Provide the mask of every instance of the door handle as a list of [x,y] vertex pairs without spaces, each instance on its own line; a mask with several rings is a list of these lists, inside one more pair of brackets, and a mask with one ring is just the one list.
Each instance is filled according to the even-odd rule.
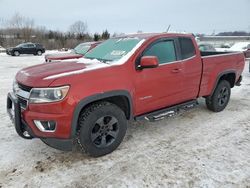
[[178,73],[182,70],[180,68],[176,68],[171,71],[173,73]]

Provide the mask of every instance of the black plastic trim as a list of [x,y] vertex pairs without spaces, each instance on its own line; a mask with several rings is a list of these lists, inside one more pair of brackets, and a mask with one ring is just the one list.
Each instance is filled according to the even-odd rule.
[[[7,98],[7,112],[10,118],[14,124],[15,128],[16,131],[19,136],[26,139],[31,139],[35,136],[33,132],[26,123],[22,119],[21,114],[21,110],[20,103],[18,101],[17,97],[12,93],[8,93]],[[25,137],[23,134],[24,131],[27,131],[31,137]],[[12,111],[12,105],[14,105],[14,109],[15,109],[14,113],[14,117],[13,115],[11,111]]]
[[[236,77],[236,73],[235,70],[226,70],[228,71],[221,72],[218,76],[214,85],[212,92],[209,94],[212,95],[213,94],[218,84],[220,79],[221,79],[222,76],[232,73],[235,74],[235,78]],[[235,86],[235,83],[234,84]]]
[[241,75],[235,84],[237,86],[241,86],[242,78],[243,80],[242,76],[243,75]]
[[196,104],[197,105],[198,103],[196,99],[194,100],[186,101],[182,103],[177,104],[172,106],[170,106],[157,110],[144,114],[140,115],[136,117],[135,118],[136,121],[145,119],[147,117],[148,119],[152,119],[149,117],[151,117],[164,113],[168,111],[172,111],[172,110],[176,111],[188,105],[192,105]]
[[124,96],[128,99],[129,105],[129,119],[130,121],[133,117],[133,105],[131,96],[129,92],[125,90],[114,90],[116,91],[111,91],[97,94],[93,95],[81,100],[76,107],[74,111],[73,118],[71,126],[71,137],[69,138],[73,138],[77,135],[76,134],[78,123],[78,119],[81,112],[84,107],[93,102],[99,101],[104,99],[106,98],[118,96]]
[[48,138],[41,138],[42,141],[47,145],[53,148],[64,151],[72,151],[74,146],[73,141],[73,139],[64,139]]

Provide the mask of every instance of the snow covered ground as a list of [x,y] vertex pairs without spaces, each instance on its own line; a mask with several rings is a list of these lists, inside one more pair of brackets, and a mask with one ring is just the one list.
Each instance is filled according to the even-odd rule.
[[241,87],[235,87],[232,91],[231,101],[226,109],[220,113],[213,113],[207,110],[203,99],[200,100],[200,105],[196,108],[175,117],[152,123],[146,122],[131,122],[126,136],[123,142],[115,152],[100,158],[91,158],[79,153],[64,152],[50,148],[38,139],[26,140],[19,137],[16,133],[13,126],[6,113],[6,93],[11,90],[13,78],[17,71],[24,67],[40,63],[44,60],[44,57],[24,55],[19,57],[12,57],[4,54],[0,54],[0,151],[0,187],[107,187],[187,187],[246,187],[250,188],[250,75],[247,62],[244,74],[244,79]]

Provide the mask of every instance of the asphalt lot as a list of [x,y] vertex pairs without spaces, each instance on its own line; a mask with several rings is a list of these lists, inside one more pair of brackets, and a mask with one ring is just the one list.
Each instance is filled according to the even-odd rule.
[[199,100],[200,105],[196,108],[174,117],[152,123],[144,121],[130,123],[125,140],[115,152],[100,158],[90,158],[81,153],[63,152],[49,147],[38,139],[26,140],[18,137],[10,120],[6,113],[6,93],[11,90],[12,82],[17,71],[24,67],[42,62],[44,57],[32,56],[11,57],[0,53],[0,117],[1,121],[0,128],[0,187],[116,187],[222,187],[250,187],[250,75],[247,62],[244,74],[244,78],[241,87],[235,87],[232,91],[231,101],[226,109],[220,113],[214,113],[207,110],[203,99]]

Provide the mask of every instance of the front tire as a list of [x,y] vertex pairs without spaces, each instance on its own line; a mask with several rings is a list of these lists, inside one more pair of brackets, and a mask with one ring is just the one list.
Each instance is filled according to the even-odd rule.
[[20,56],[20,52],[18,51],[14,51],[13,54],[15,56]]
[[214,112],[219,112],[223,110],[224,110],[228,103],[230,99],[231,91],[231,87],[229,82],[225,80],[221,80],[223,81],[220,81],[215,90],[213,94],[213,95],[210,96],[206,98],[206,104],[208,109]]
[[81,145],[88,155],[95,157],[102,156],[112,152],[119,146],[123,139],[126,133],[127,127],[127,120],[125,114],[119,107],[114,104],[107,102],[98,102],[86,108],[81,114],[79,118],[80,132],[79,137]]

